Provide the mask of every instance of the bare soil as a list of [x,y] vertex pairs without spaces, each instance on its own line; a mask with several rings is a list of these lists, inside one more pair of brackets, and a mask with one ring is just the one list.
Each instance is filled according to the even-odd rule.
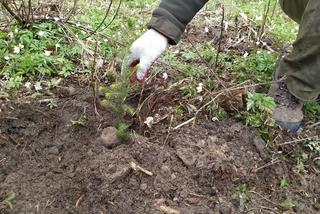
[[[319,213],[320,184],[319,167],[312,164],[313,169],[303,174],[293,173],[294,163],[282,155],[276,155],[268,149],[264,141],[256,135],[255,130],[233,120],[215,121],[203,121],[195,125],[190,124],[168,134],[167,129],[170,125],[166,120],[150,129],[147,138],[136,133],[133,142],[120,142],[112,132],[115,122],[115,116],[108,110],[99,109],[101,119],[95,115],[92,103],[92,92],[87,88],[75,84],[71,87],[62,87],[53,91],[53,95],[58,101],[58,107],[52,110],[45,103],[33,100],[25,101],[2,101],[0,117],[0,203],[10,191],[16,194],[12,210],[3,202],[0,206],[0,213],[124,213],[168,213],[198,214],[213,213],[307,213]],[[72,125],[71,120],[78,120],[84,114],[88,120],[84,126]],[[295,205],[292,210],[287,211],[285,207],[280,204],[290,197]],[[153,174],[151,176],[129,166],[132,161]],[[290,182],[289,187],[280,188],[279,181],[286,177]]]

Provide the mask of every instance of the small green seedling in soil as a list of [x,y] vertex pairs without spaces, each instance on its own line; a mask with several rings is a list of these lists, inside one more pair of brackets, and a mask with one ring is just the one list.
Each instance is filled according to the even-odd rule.
[[116,133],[118,138],[120,138],[120,139],[125,141],[129,140],[131,135],[130,134],[129,130],[128,129],[128,125],[124,123],[119,123],[116,128],[117,128],[117,132]]
[[287,210],[290,210],[295,207],[295,205],[292,199],[293,198],[287,197],[285,201],[283,201],[280,205],[281,207]]
[[240,179],[236,176],[234,175],[232,176],[231,177],[231,181],[234,183],[238,181]]
[[280,187],[283,188],[288,186],[289,184],[289,183],[288,179],[284,178],[280,180]]
[[242,184],[238,185],[235,189],[235,191],[245,198],[245,200],[249,200],[250,199],[250,195],[248,191],[248,185],[246,184]]
[[298,154],[296,158],[297,163],[294,169],[295,172],[298,173],[304,172],[306,171],[304,163],[308,160],[309,156],[307,153],[303,152],[301,153],[303,154]]
[[54,100],[50,100],[47,106],[51,109],[57,108],[57,102]]
[[119,75],[114,83],[107,87],[99,86],[98,89],[99,94],[103,94],[103,99],[99,101],[103,107],[110,106],[114,112],[116,116],[117,126],[116,125],[117,131],[117,135],[120,139],[125,140],[130,140],[130,131],[128,130],[129,126],[124,122],[124,117],[128,115],[133,116],[135,111],[127,102],[127,98],[129,94],[135,86],[132,84],[130,84],[130,78],[133,73],[135,73],[138,67],[132,69],[124,67],[122,69],[121,75]]
[[75,126],[85,126],[86,122],[87,124],[87,119],[85,115],[82,115],[79,119],[75,120],[71,120],[72,125]]
[[13,192],[10,193],[5,197],[4,202],[8,205],[10,209],[13,209],[13,204],[12,203],[15,197],[15,193]]

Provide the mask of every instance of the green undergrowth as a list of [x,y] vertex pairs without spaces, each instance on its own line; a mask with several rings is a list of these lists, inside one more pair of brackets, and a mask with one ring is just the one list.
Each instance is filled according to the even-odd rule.
[[9,33],[4,32],[0,33],[0,46],[2,47],[0,50],[0,78],[5,81],[5,87],[11,89],[20,87],[25,79],[39,79],[46,76],[53,76],[58,75],[64,77],[70,76],[75,67],[74,63],[72,61],[71,55],[77,55],[77,53],[81,51],[80,47],[75,45],[71,48],[65,39],[61,35],[62,33],[55,24],[47,23],[42,23],[44,24],[33,25],[26,29],[22,29],[17,26],[12,26]]
[[[159,2],[148,0],[123,1],[119,12],[117,9],[119,1],[115,1],[105,22],[99,30],[99,36],[92,35],[89,39],[81,40],[90,34],[78,26],[84,26],[93,29],[99,26],[104,17],[108,6],[105,1],[95,0],[89,8],[86,1],[80,1],[81,12],[76,14],[72,20],[76,25],[61,25],[53,22],[33,24],[23,28],[14,23],[4,32],[0,32],[0,70],[1,86],[11,90],[19,89],[26,82],[39,82],[49,79],[65,78],[80,75],[88,76],[93,66],[93,58],[88,55],[86,49],[94,50],[96,41],[98,41],[98,55],[104,58],[107,63],[112,61],[116,58],[122,59],[130,44],[144,32],[152,11]],[[204,103],[210,101],[210,97],[201,97],[205,92],[199,92],[199,85],[202,84],[204,89],[212,92],[220,89],[216,81],[207,77],[208,73],[212,71],[214,75],[226,81],[231,85],[240,84],[248,80],[252,83],[263,83],[271,81],[275,62],[279,53],[258,48],[248,48],[245,54],[223,49],[219,54],[218,66],[214,68],[217,52],[212,42],[206,41],[195,44],[197,51],[187,41],[181,41],[180,45],[170,48],[161,58],[158,64],[153,66],[155,72],[168,73],[171,83],[176,83],[183,79],[189,79],[178,87],[182,100],[199,107],[198,99],[202,98]],[[261,27],[265,7],[268,1],[259,0],[253,1],[228,0],[226,1],[209,1],[204,10],[214,13],[220,8],[218,3],[223,3],[225,7],[225,24],[229,23],[233,25],[240,20],[239,24],[257,31]],[[104,97],[102,104],[111,106],[118,116],[119,135],[126,137],[127,128],[122,118],[133,113],[133,109],[125,103],[125,99],[128,94],[128,83],[119,79],[114,67],[110,66],[99,71],[102,75],[101,84],[107,86],[103,90]],[[275,49],[293,43],[297,30],[297,24],[290,20],[283,13],[275,0],[271,0],[270,9],[267,19],[264,37],[270,39]],[[228,112],[217,104],[213,103],[205,108],[205,112],[211,117],[219,119],[230,117],[238,119],[251,126],[257,127],[265,134],[269,128],[269,116],[265,108],[251,108],[235,113]],[[253,101],[257,105],[265,105],[271,107],[271,102],[266,94],[270,84],[263,84],[258,91],[262,93],[244,95],[245,105]],[[314,101],[305,103],[305,113],[306,119],[315,122],[320,120],[320,102]],[[198,26],[211,25],[219,26],[219,17],[199,17],[205,21]],[[183,118],[187,113],[186,107],[177,106],[176,115]],[[55,108],[55,103],[50,103],[49,108]],[[79,40],[73,38],[72,35],[76,35]]]

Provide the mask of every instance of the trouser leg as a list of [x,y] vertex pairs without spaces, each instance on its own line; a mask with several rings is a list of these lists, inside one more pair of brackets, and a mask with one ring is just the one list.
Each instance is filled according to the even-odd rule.
[[320,93],[320,0],[280,0],[280,4],[286,14],[300,24],[299,32],[296,40],[293,45],[293,49],[292,53],[283,58],[280,63],[278,69],[278,74],[287,76],[287,86],[290,92],[298,98],[306,100],[316,99]]

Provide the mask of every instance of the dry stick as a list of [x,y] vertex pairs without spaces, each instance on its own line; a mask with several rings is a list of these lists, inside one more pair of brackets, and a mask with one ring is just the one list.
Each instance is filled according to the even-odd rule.
[[19,22],[19,24],[23,26],[24,22],[20,16],[13,11],[7,3],[8,2],[6,2],[3,0],[1,0],[1,3],[3,6],[11,16]]
[[275,14],[276,9],[278,2],[279,1],[275,1],[272,11],[270,18],[270,20],[272,20]]
[[96,89],[96,80],[95,76],[96,70],[96,64],[98,48],[98,40],[96,40],[95,48],[94,57],[93,67],[91,72],[90,81],[93,92],[93,103],[96,116],[101,117],[97,110],[96,97],[97,94]]
[[[216,69],[218,65],[218,63],[219,55],[221,51],[221,47],[223,35],[224,27],[225,11],[224,5],[222,5],[222,16],[220,30],[220,34],[218,48],[216,56],[214,65],[214,69]],[[212,73],[210,76],[213,75]]]
[[265,197],[259,193],[254,191],[249,191],[249,193],[252,193],[257,195],[268,202],[278,207],[280,206],[280,205],[276,203]]
[[173,128],[172,129],[172,130],[176,130],[182,127],[183,126],[187,125],[188,124],[196,119],[196,117],[194,117],[188,120]]
[[320,137],[317,135],[315,136],[309,137],[307,138],[297,139],[283,143],[278,145],[279,146],[289,145],[292,144],[302,142],[307,140],[316,139],[316,140]]
[[180,211],[174,209],[167,206],[162,205],[159,207],[159,211],[160,210],[166,214],[180,214]]
[[320,121],[316,123],[311,125],[307,126],[308,129],[313,128],[320,125]]
[[172,114],[171,117],[168,131],[166,138],[164,142],[164,144],[167,144],[167,142],[171,133],[173,119],[174,117]]
[[187,37],[188,42],[190,43],[192,47],[195,51],[196,53],[204,64],[206,64],[208,69],[210,73],[209,77],[214,77],[219,83],[222,87],[226,88],[226,87],[221,79],[217,76],[213,75],[214,71],[212,70],[211,66],[202,56],[198,51],[197,49],[191,40]]
[[269,82],[253,84],[241,86],[238,86],[242,84],[238,84],[238,85],[228,88],[224,89],[214,93],[210,93],[211,95],[215,95],[215,97],[210,100],[210,101],[205,104],[200,108],[197,110],[194,117],[186,121],[172,129],[172,130],[176,130],[180,128],[185,125],[189,124],[191,122],[195,121],[196,118],[199,113],[206,107],[211,104],[220,96],[226,93],[227,92],[233,91],[235,90],[244,89],[252,87],[264,85],[272,83],[280,82],[282,79],[278,80]]
[[86,194],[82,194],[76,202],[75,207],[78,208],[80,207],[80,204],[85,195]]
[[120,8],[122,4],[122,1],[124,0],[120,0],[116,11],[113,17],[109,23],[105,26],[106,27],[101,30],[103,31],[109,27],[113,22],[117,16],[119,12]]
[[135,171],[140,171],[150,176],[153,176],[153,173],[143,168],[136,163],[132,161],[131,163],[130,161],[130,167]]
[[69,20],[74,13],[75,12],[78,1],[79,0],[74,0],[74,3],[72,8],[69,13],[65,19],[65,22],[69,21]]
[[[80,29],[88,32],[92,32],[90,33],[94,32],[94,30],[88,27],[84,26],[78,26],[78,24],[71,21],[69,21],[64,23],[71,25],[75,28],[80,28]],[[104,34],[100,32],[96,32],[96,34],[111,40],[119,45],[123,46],[127,46],[127,44],[125,44],[117,40],[114,40],[111,36]]]
[[252,170],[252,172],[256,173],[262,169],[263,169],[278,163],[282,161],[278,159],[274,159],[276,160],[273,160],[270,162],[262,166]]
[[30,19],[30,17],[32,9],[32,4],[31,0],[29,0],[28,3],[28,10],[27,21],[25,22],[29,23]]
[[266,23],[268,16],[268,14],[270,10],[271,0],[268,0],[268,3],[266,7],[263,21],[260,32],[259,31],[258,41],[256,41],[256,43],[260,42],[264,33],[264,31]]
[[101,28],[108,16],[111,9],[112,3],[113,5],[113,0],[111,0],[109,4],[108,8],[103,19],[96,29],[93,30],[90,34],[83,38],[83,40],[87,39],[93,35]]

